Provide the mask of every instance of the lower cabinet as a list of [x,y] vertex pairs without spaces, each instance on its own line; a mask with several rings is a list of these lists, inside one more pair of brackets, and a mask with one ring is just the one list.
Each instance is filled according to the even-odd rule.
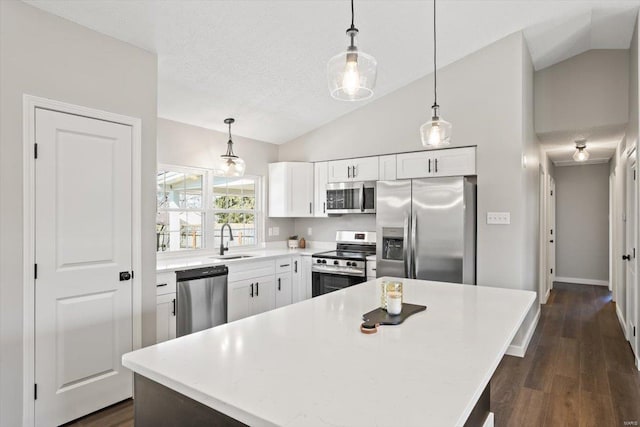
[[300,285],[299,285],[301,300],[308,299],[312,298],[312,256],[302,256],[302,268],[301,272]]
[[275,277],[272,275],[251,279],[247,279],[228,283],[228,313],[227,318],[229,322],[270,310],[276,308],[276,296]]
[[176,293],[169,293],[157,296],[156,319],[156,342],[158,343],[172,339],[176,337]]
[[276,285],[275,308],[283,307],[292,303],[292,272],[284,272],[276,275]]

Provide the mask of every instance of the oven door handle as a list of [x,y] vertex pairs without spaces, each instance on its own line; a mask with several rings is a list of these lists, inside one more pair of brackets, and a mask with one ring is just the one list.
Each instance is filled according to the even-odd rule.
[[361,277],[366,277],[366,271],[352,271],[354,270],[348,271],[342,270],[325,267],[319,268],[311,268],[313,273],[322,273],[338,275],[346,276]]
[[364,212],[365,208],[365,204],[364,200],[365,194],[365,184],[363,183],[360,188],[360,211],[363,212]]

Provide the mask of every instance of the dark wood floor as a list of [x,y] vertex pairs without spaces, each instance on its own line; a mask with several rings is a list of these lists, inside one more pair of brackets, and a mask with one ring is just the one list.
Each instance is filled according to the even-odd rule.
[[[605,287],[556,283],[547,304],[542,306],[540,320],[524,358],[505,356],[492,379],[491,398],[491,409],[495,414],[497,427],[510,426],[578,426],[583,427],[640,426],[640,375],[634,365],[632,352],[622,333],[609,292]],[[128,400],[69,424],[74,427],[133,427],[133,401]]]
[[640,375],[634,365],[632,350],[624,337],[615,312],[615,303],[611,302],[610,294],[606,287],[556,283],[547,304],[542,306],[540,321],[524,358],[505,356],[492,380],[491,407],[496,417],[496,426],[638,426],[640,421]]

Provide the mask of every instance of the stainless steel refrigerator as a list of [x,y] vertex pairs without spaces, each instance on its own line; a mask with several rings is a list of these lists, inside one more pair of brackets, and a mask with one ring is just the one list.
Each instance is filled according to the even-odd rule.
[[473,178],[461,177],[435,178],[392,181],[381,181],[377,183],[377,213],[376,220],[377,242],[377,277],[390,276],[476,285],[476,185]]

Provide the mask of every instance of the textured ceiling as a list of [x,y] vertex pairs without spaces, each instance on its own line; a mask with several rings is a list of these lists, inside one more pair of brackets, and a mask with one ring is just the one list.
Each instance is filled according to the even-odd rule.
[[[348,0],[203,1],[151,0],[124,1],[120,0],[27,0],[30,4],[88,27],[158,54],[159,72],[159,116],[224,132],[223,118],[231,116],[238,118],[233,130],[236,134],[273,143],[286,142],[365,104],[334,101],[328,94],[325,74],[326,60],[346,47],[344,32],[350,22]],[[525,29],[537,69],[542,68],[592,47],[628,48],[635,12],[640,0],[575,1],[571,0],[442,0],[439,4],[439,66],[451,63],[514,32]],[[356,25],[360,30],[360,48],[377,58],[379,65],[377,90],[372,100],[391,92],[432,71],[431,57],[432,1],[356,0]],[[425,98],[425,110],[431,102]]]

